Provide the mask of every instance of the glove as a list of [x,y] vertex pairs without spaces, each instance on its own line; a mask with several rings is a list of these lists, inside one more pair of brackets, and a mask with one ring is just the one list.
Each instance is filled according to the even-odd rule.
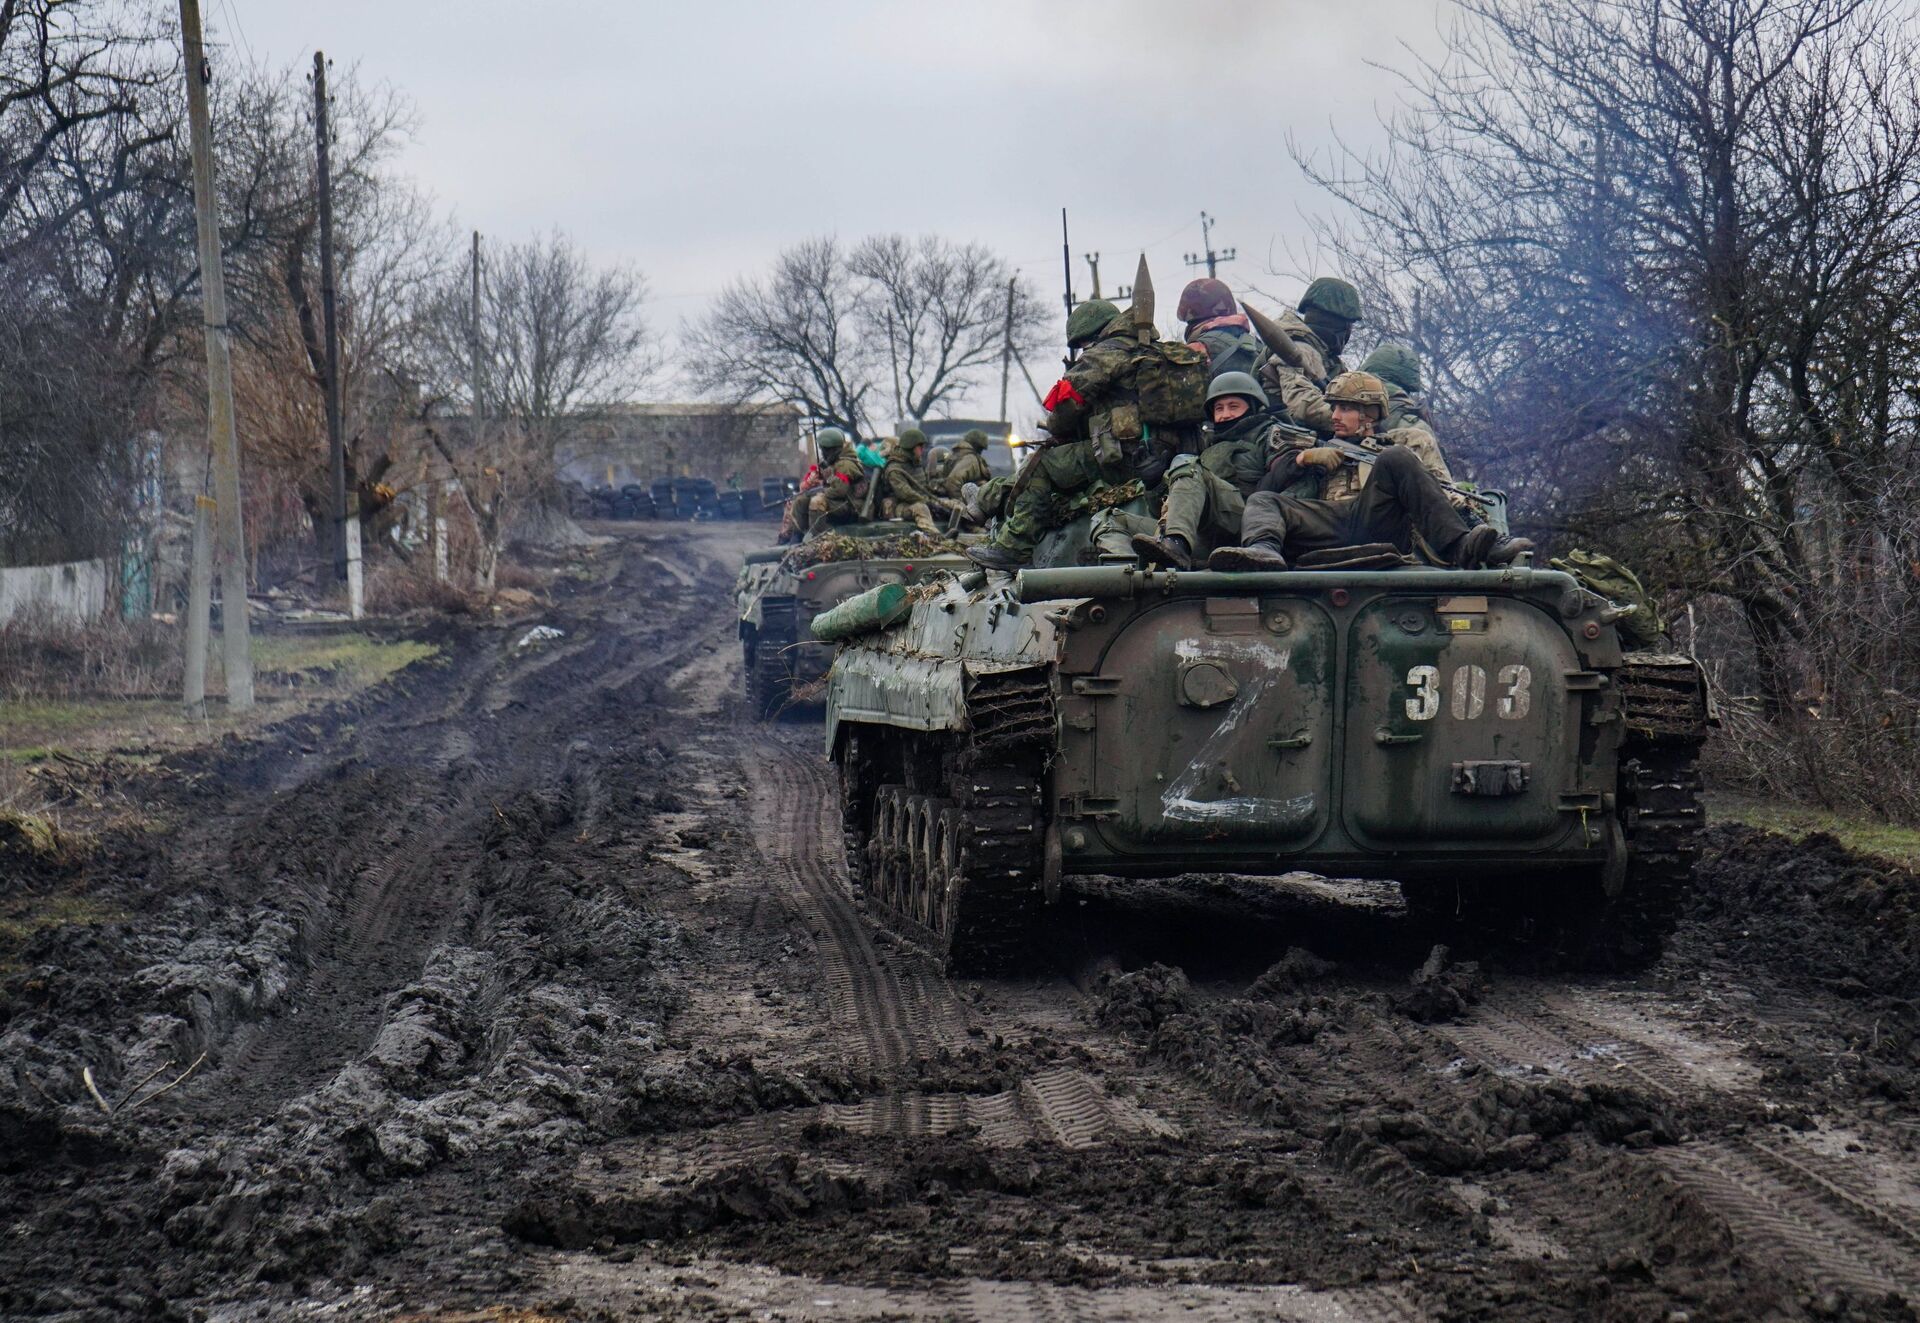
[[1330,472],[1339,469],[1345,461],[1345,456],[1338,449],[1331,447],[1311,447],[1300,452],[1295,459],[1296,465],[1306,467],[1317,467]]

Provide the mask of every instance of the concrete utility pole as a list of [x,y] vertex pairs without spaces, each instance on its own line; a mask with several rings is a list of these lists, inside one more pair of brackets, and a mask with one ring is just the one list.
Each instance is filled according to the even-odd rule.
[[198,0],[180,0],[203,302],[203,317],[208,365],[209,435],[215,486],[217,535],[216,560],[223,600],[222,638],[229,710],[249,712],[254,704],[247,593],[247,571],[239,481],[239,464],[234,408],[228,320],[216,213],[207,88],[212,72],[203,50]]
[[1187,266],[1206,266],[1208,277],[1215,277],[1218,263],[1228,262],[1237,259],[1237,250],[1233,248],[1217,251],[1211,246],[1210,232],[1215,219],[1203,211],[1200,215],[1203,231],[1203,254],[1189,253],[1183,256]]
[[1083,258],[1088,264],[1091,270],[1092,289],[1090,298],[1099,300],[1102,296],[1100,287],[1099,272],[1100,254],[1096,252],[1083,254]]
[[317,51],[314,58],[314,119],[316,135],[321,294],[326,372],[325,389],[325,416],[329,441],[334,569],[337,582],[348,580],[347,505],[344,448],[342,429],[340,371],[333,258],[329,107],[326,86],[326,61],[323,53]]

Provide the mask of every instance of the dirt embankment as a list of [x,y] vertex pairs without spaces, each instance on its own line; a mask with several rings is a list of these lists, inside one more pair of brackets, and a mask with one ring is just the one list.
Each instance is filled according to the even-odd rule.
[[1072,887],[1045,964],[1026,978],[957,982],[867,919],[838,861],[838,809],[816,726],[747,721],[724,592],[743,544],[737,531],[657,528],[632,539],[545,618],[561,635],[520,648],[525,629],[455,633],[436,662],[311,727],[205,755],[150,796],[158,837],[108,842],[88,860],[90,892],[123,918],[39,933],[0,991],[0,1315],[11,1317],[548,1317],[1900,1319],[1920,1300],[1920,1131],[1913,1125],[1915,880],[1812,843],[1717,829],[1686,926],[1663,962],[1633,979],[1541,974],[1521,952],[1431,950],[1386,887],[1202,877],[1164,886],[1089,879]]

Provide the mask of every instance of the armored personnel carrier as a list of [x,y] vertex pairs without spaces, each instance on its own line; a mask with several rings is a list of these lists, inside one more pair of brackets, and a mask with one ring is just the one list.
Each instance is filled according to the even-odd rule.
[[969,565],[955,545],[928,536],[909,523],[883,521],[835,526],[822,535],[794,545],[749,552],[733,588],[743,655],[745,691],[750,709],[758,719],[769,719],[784,711],[819,705],[802,699],[825,675],[833,657],[832,647],[813,641],[809,626],[818,614],[861,592],[881,585],[920,582],[942,571],[956,571]]
[[1652,957],[1673,924],[1702,823],[1695,757],[1711,716],[1703,679],[1690,657],[1623,652],[1612,606],[1562,572],[1529,568],[1246,573],[1169,572],[1110,565],[962,576],[920,589],[844,639],[827,688],[826,744],[841,773],[847,862],[852,876],[889,920],[962,968],[1017,962],[1067,873],[1149,877],[1208,872],[1275,875],[1296,870],[1398,881],[1414,916],[1441,929],[1486,922],[1635,961]]

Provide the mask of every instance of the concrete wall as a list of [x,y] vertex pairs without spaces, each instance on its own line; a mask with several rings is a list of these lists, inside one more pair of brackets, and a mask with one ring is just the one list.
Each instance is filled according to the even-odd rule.
[[25,612],[80,624],[106,615],[111,599],[109,588],[114,583],[113,562],[99,560],[51,565],[0,568],[0,625]]

